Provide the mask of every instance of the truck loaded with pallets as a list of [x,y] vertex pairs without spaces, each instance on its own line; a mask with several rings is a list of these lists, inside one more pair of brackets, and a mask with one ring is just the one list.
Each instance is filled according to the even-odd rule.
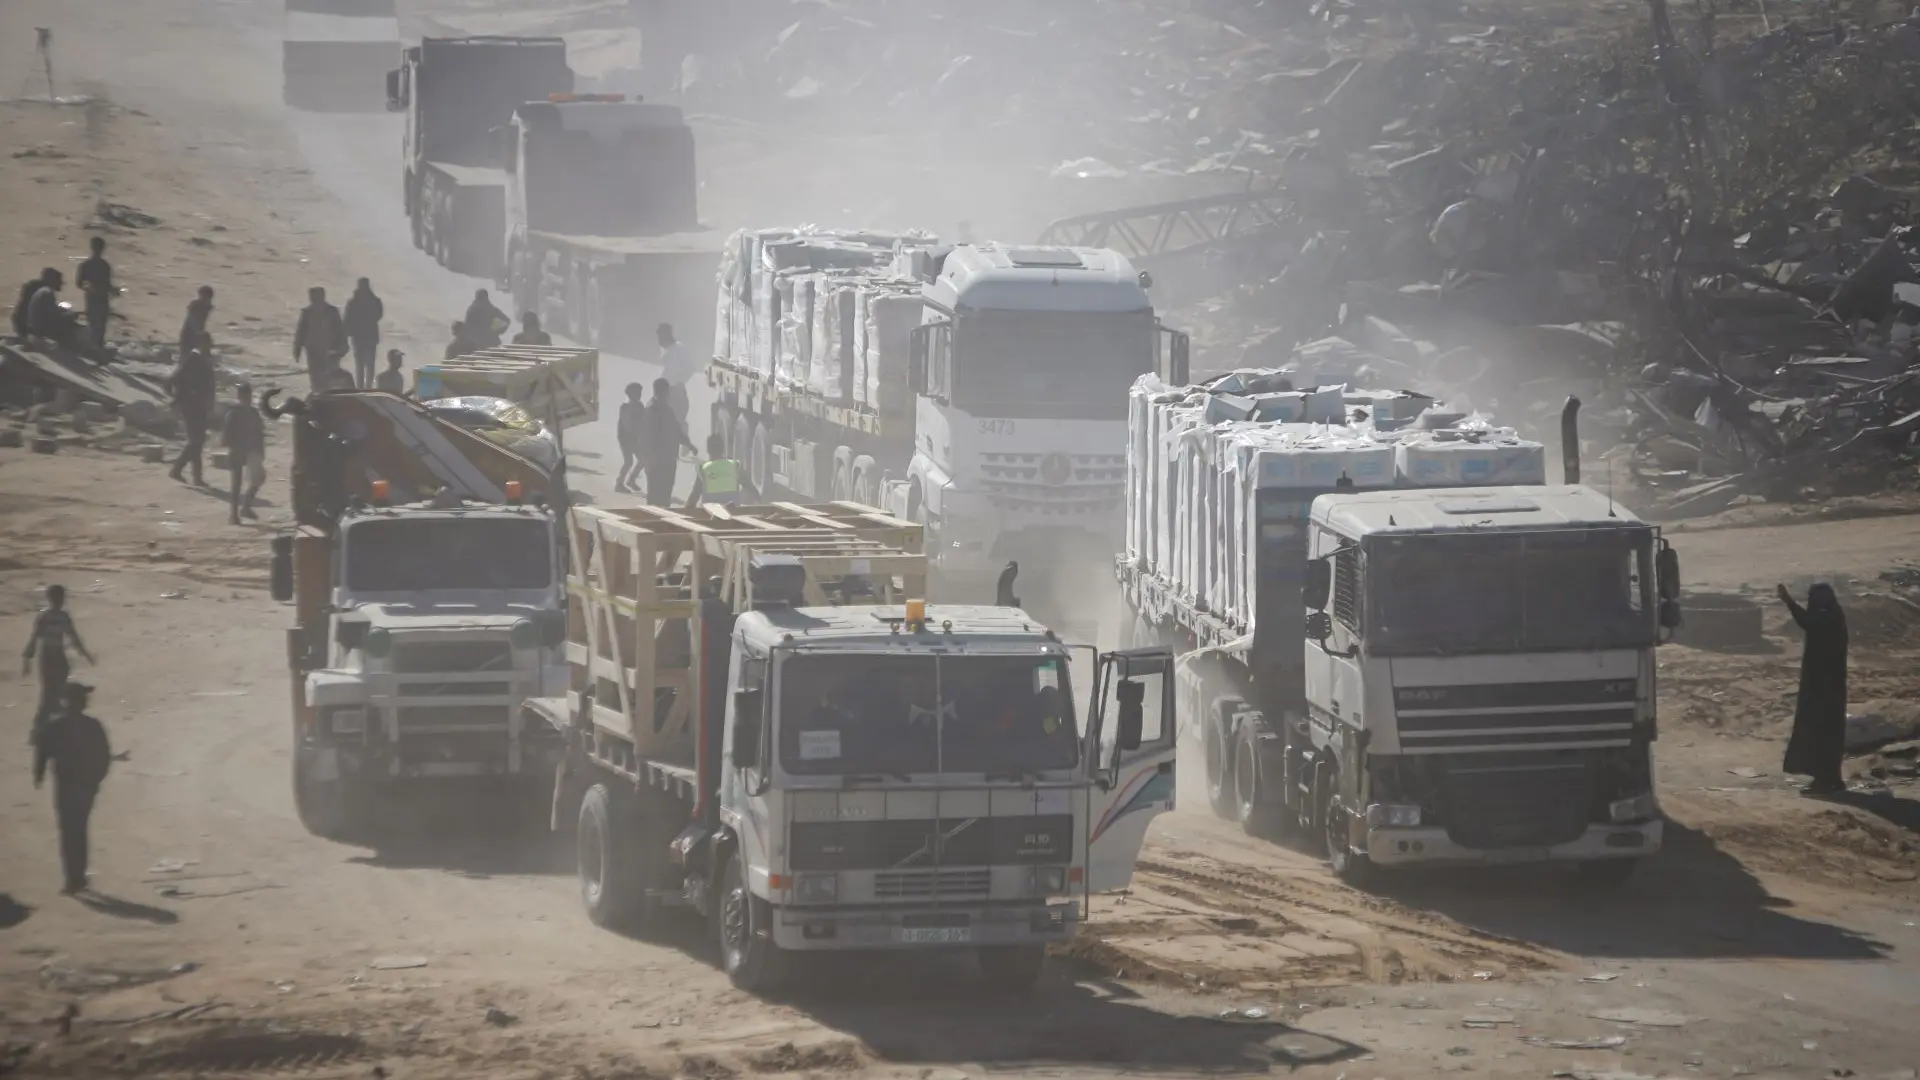
[[410,221],[414,245],[454,272],[490,278],[502,277],[508,177],[495,132],[511,122],[515,110],[526,102],[573,91],[575,75],[567,63],[565,40],[557,37],[472,37],[426,38],[403,52],[400,67],[386,74],[387,109],[407,114],[403,137],[403,205]]
[[698,221],[694,137],[679,108],[600,94],[553,96],[550,100],[525,102],[515,110],[500,151],[507,174],[502,281],[518,310],[539,312],[543,326],[581,342],[638,354],[653,349],[657,325],[671,322],[688,349],[706,349],[704,322],[692,316],[707,309],[719,240]]
[[295,607],[287,644],[293,715],[295,802],[303,825],[319,836],[373,844],[402,816],[400,795],[470,793],[488,799],[524,799],[545,807],[561,744],[547,725],[526,726],[520,702],[564,686],[563,551],[556,528],[565,495],[564,478],[436,416],[421,404],[385,393],[336,391],[268,410],[292,417],[294,530],[272,540],[272,596]]
[[1194,387],[1146,377],[1133,389],[1126,548],[1116,565],[1130,615],[1123,641],[1168,643],[1183,651],[1178,684],[1187,740],[1200,752],[1212,809],[1258,835],[1300,831],[1322,844],[1337,873],[1358,884],[1380,867],[1438,863],[1572,862],[1596,882],[1619,881],[1662,844],[1662,819],[1652,783],[1656,644],[1678,620],[1679,561],[1658,533],[1599,493],[1579,485],[1574,401],[1565,416],[1566,486],[1546,486],[1543,447],[1475,416],[1462,416],[1419,394],[1331,385],[1296,390],[1282,371],[1238,371]]
[[1160,327],[1147,295],[1148,280],[1111,250],[942,244],[928,234],[788,230],[737,232],[723,249],[711,381],[717,393],[711,423],[758,490],[874,504],[926,527],[938,588],[948,596],[984,598],[1009,560],[1039,569],[1051,588],[1074,592],[1073,566],[1101,566],[1118,541],[1125,469],[1125,394],[1134,377],[1161,364],[1164,336],[1170,362],[1185,367],[1186,336]]
[[1164,648],[1097,656],[1084,723],[1076,715],[1069,647],[1018,608],[928,605],[921,599],[928,572],[920,527],[852,503],[812,506],[786,504],[688,509],[572,510],[565,694],[526,702],[527,725],[550,725],[567,747],[551,810],[555,829],[574,828],[583,902],[597,924],[646,930],[668,906],[684,906],[710,921],[727,974],[745,990],[776,985],[797,951],[972,948],[993,982],[1023,990],[1040,974],[1046,945],[1074,935],[1088,893],[1127,885],[1149,821],[1173,803],[1172,653]]
[[380,76],[391,69],[402,51],[395,0],[286,0],[283,33],[283,102],[291,108],[320,112],[381,112]]

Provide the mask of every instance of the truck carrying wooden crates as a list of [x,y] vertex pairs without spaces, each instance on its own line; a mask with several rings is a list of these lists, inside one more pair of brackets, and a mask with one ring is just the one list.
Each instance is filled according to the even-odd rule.
[[1563,435],[1567,484],[1546,485],[1543,447],[1481,417],[1461,415],[1420,394],[1343,385],[1294,387],[1287,371],[1250,369],[1189,386],[1143,377],[1132,392],[1126,545],[1116,569],[1131,615],[1124,639],[1181,648],[1180,700],[1204,763],[1210,805],[1255,833],[1301,829],[1321,843],[1339,874],[1359,882],[1380,865],[1570,861],[1596,880],[1617,881],[1661,846],[1662,820],[1652,787],[1651,744],[1656,734],[1654,648],[1677,619],[1678,559],[1658,534],[1601,493],[1578,485],[1577,402],[1569,402]]
[[1126,885],[1151,818],[1172,806],[1172,652],[1162,648],[1096,657],[1085,719],[1076,714],[1069,650],[1052,632],[1018,608],[929,605],[922,599],[929,571],[921,527],[855,503],[572,510],[565,696],[527,701],[528,724],[551,725],[568,747],[552,807],[555,828],[575,827],[582,895],[590,916],[601,925],[643,926],[672,904],[710,918],[727,974],[744,989],[766,989],[782,977],[794,951],[973,947],[991,980],[1022,989],[1039,975],[1046,945],[1074,934],[1086,894]]

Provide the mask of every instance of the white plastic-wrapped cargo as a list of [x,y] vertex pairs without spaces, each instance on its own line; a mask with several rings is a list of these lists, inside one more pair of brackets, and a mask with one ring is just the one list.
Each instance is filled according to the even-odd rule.
[[911,334],[921,323],[925,306],[916,283],[888,277],[864,286],[865,310],[861,323],[864,342],[857,350],[855,399],[858,404],[877,411],[886,411],[897,402],[903,403],[910,399]]
[[1495,428],[1476,416],[1454,427],[1430,431],[1418,430],[1402,432],[1396,447],[1396,465],[1402,487],[1503,486],[1536,485],[1546,483],[1544,446],[1521,438],[1512,429]]

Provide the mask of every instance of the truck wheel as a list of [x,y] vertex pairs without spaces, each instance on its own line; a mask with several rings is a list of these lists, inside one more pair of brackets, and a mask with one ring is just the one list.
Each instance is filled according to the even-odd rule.
[[1364,852],[1355,852],[1351,846],[1349,830],[1352,813],[1338,790],[1337,769],[1323,768],[1316,773],[1316,800],[1319,820],[1323,829],[1326,857],[1333,872],[1343,882],[1356,888],[1366,888],[1371,882],[1374,868],[1369,857]]
[[638,839],[627,826],[626,817],[606,783],[593,784],[582,799],[576,836],[578,873],[583,902],[591,920],[597,925],[612,929],[630,929],[647,922],[647,899],[641,886],[634,845]]
[[783,977],[785,956],[773,941],[770,905],[753,895],[747,887],[740,857],[736,852],[729,860],[724,872],[716,910],[716,925],[723,968],[733,984],[742,990],[758,993],[775,988]]
[[1222,795],[1229,800],[1229,810],[1223,816],[1238,822],[1247,835],[1265,839],[1275,838],[1281,831],[1284,806],[1280,792],[1268,783],[1261,770],[1258,723],[1242,723],[1230,742],[1223,744],[1228,748],[1231,765],[1231,795]]
[[1633,875],[1641,860],[1637,858],[1616,858],[1581,862],[1576,868],[1577,879],[1581,884],[1597,888],[1608,889],[1621,887]]
[[1042,972],[1045,960],[1045,946],[1041,944],[983,947],[976,950],[976,959],[986,979],[997,989],[1014,994],[1025,994],[1033,988]]
[[293,767],[293,782],[297,813],[302,824],[311,834],[333,841],[353,843],[363,840],[372,816],[368,813],[367,794],[362,787],[337,774],[329,778],[321,778],[321,749],[310,746],[296,748]]
[[1235,740],[1224,722],[1225,718],[1217,708],[1203,715],[1203,742],[1207,795],[1210,807],[1216,816],[1229,820],[1241,820],[1237,796],[1239,768],[1234,756]]

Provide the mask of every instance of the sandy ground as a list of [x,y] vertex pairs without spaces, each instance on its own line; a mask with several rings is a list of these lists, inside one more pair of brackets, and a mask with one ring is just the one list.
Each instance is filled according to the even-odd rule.
[[[951,1079],[987,1072],[1068,1075],[1300,1072],[1303,1076],[1544,1075],[1897,1076],[1917,1058],[1910,1016],[1920,997],[1920,829],[1911,779],[1854,772],[1886,790],[1835,804],[1805,801],[1776,773],[1793,690],[1796,645],[1774,613],[1767,647],[1735,653],[1664,649],[1660,794],[1674,822],[1667,851],[1619,894],[1587,895],[1546,871],[1403,876],[1370,896],[1337,885],[1309,854],[1247,839],[1225,823],[1183,812],[1160,820],[1131,894],[1094,899],[1093,927],[1026,1002],[991,998],[957,959],[871,958],[814,965],[805,992],[770,1003],[731,990],[697,926],[662,941],[627,940],[586,923],[564,858],[494,822],[436,822],[373,852],[306,836],[290,806],[284,614],[265,594],[266,540],[285,518],[270,504],[258,525],[232,529],[214,494],[173,483],[136,453],[149,440],[107,431],[67,436],[53,457],[0,449],[0,622],[23,633],[41,583],[67,583],[81,629],[98,655],[96,708],[125,752],[95,812],[97,897],[61,898],[48,793],[30,788],[23,737],[36,690],[30,680],[0,681],[0,1072],[32,1076],[229,1075],[729,1078],[748,1073]],[[93,105],[0,104],[0,261],[15,278],[78,259],[100,200],[138,208],[158,223],[107,231],[126,296],[116,337],[169,338],[195,284],[221,289],[216,329],[228,366],[292,384],[287,333],[307,285],[371,276],[387,299],[394,344],[428,353],[476,283],[446,275],[408,247],[394,191],[398,137],[388,117],[317,121],[280,112],[270,4],[224,0],[16,0],[0,8],[0,93],[30,87],[32,26],[55,26],[61,91],[94,94]],[[1690,585],[1727,591],[1828,576],[1862,583],[1912,555],[1920,516],[1820,518],[1676,533]],[[1891,708],[1920,691],[1920,620],[1872,600],[1856,608],[1856,709]],[[610,497],[607,432],[589,430],[577,441],[575,486]],[[708,165],[708,207],[752,200],[739,175]],[[284,498],[285,441],[272,437],[270,502]],[[645,361],[607,358],[606,384],[651,374]],[[772,201],[738,211],[743,221],[789,209]],[[717,160],[745,152],[718,136]]]

